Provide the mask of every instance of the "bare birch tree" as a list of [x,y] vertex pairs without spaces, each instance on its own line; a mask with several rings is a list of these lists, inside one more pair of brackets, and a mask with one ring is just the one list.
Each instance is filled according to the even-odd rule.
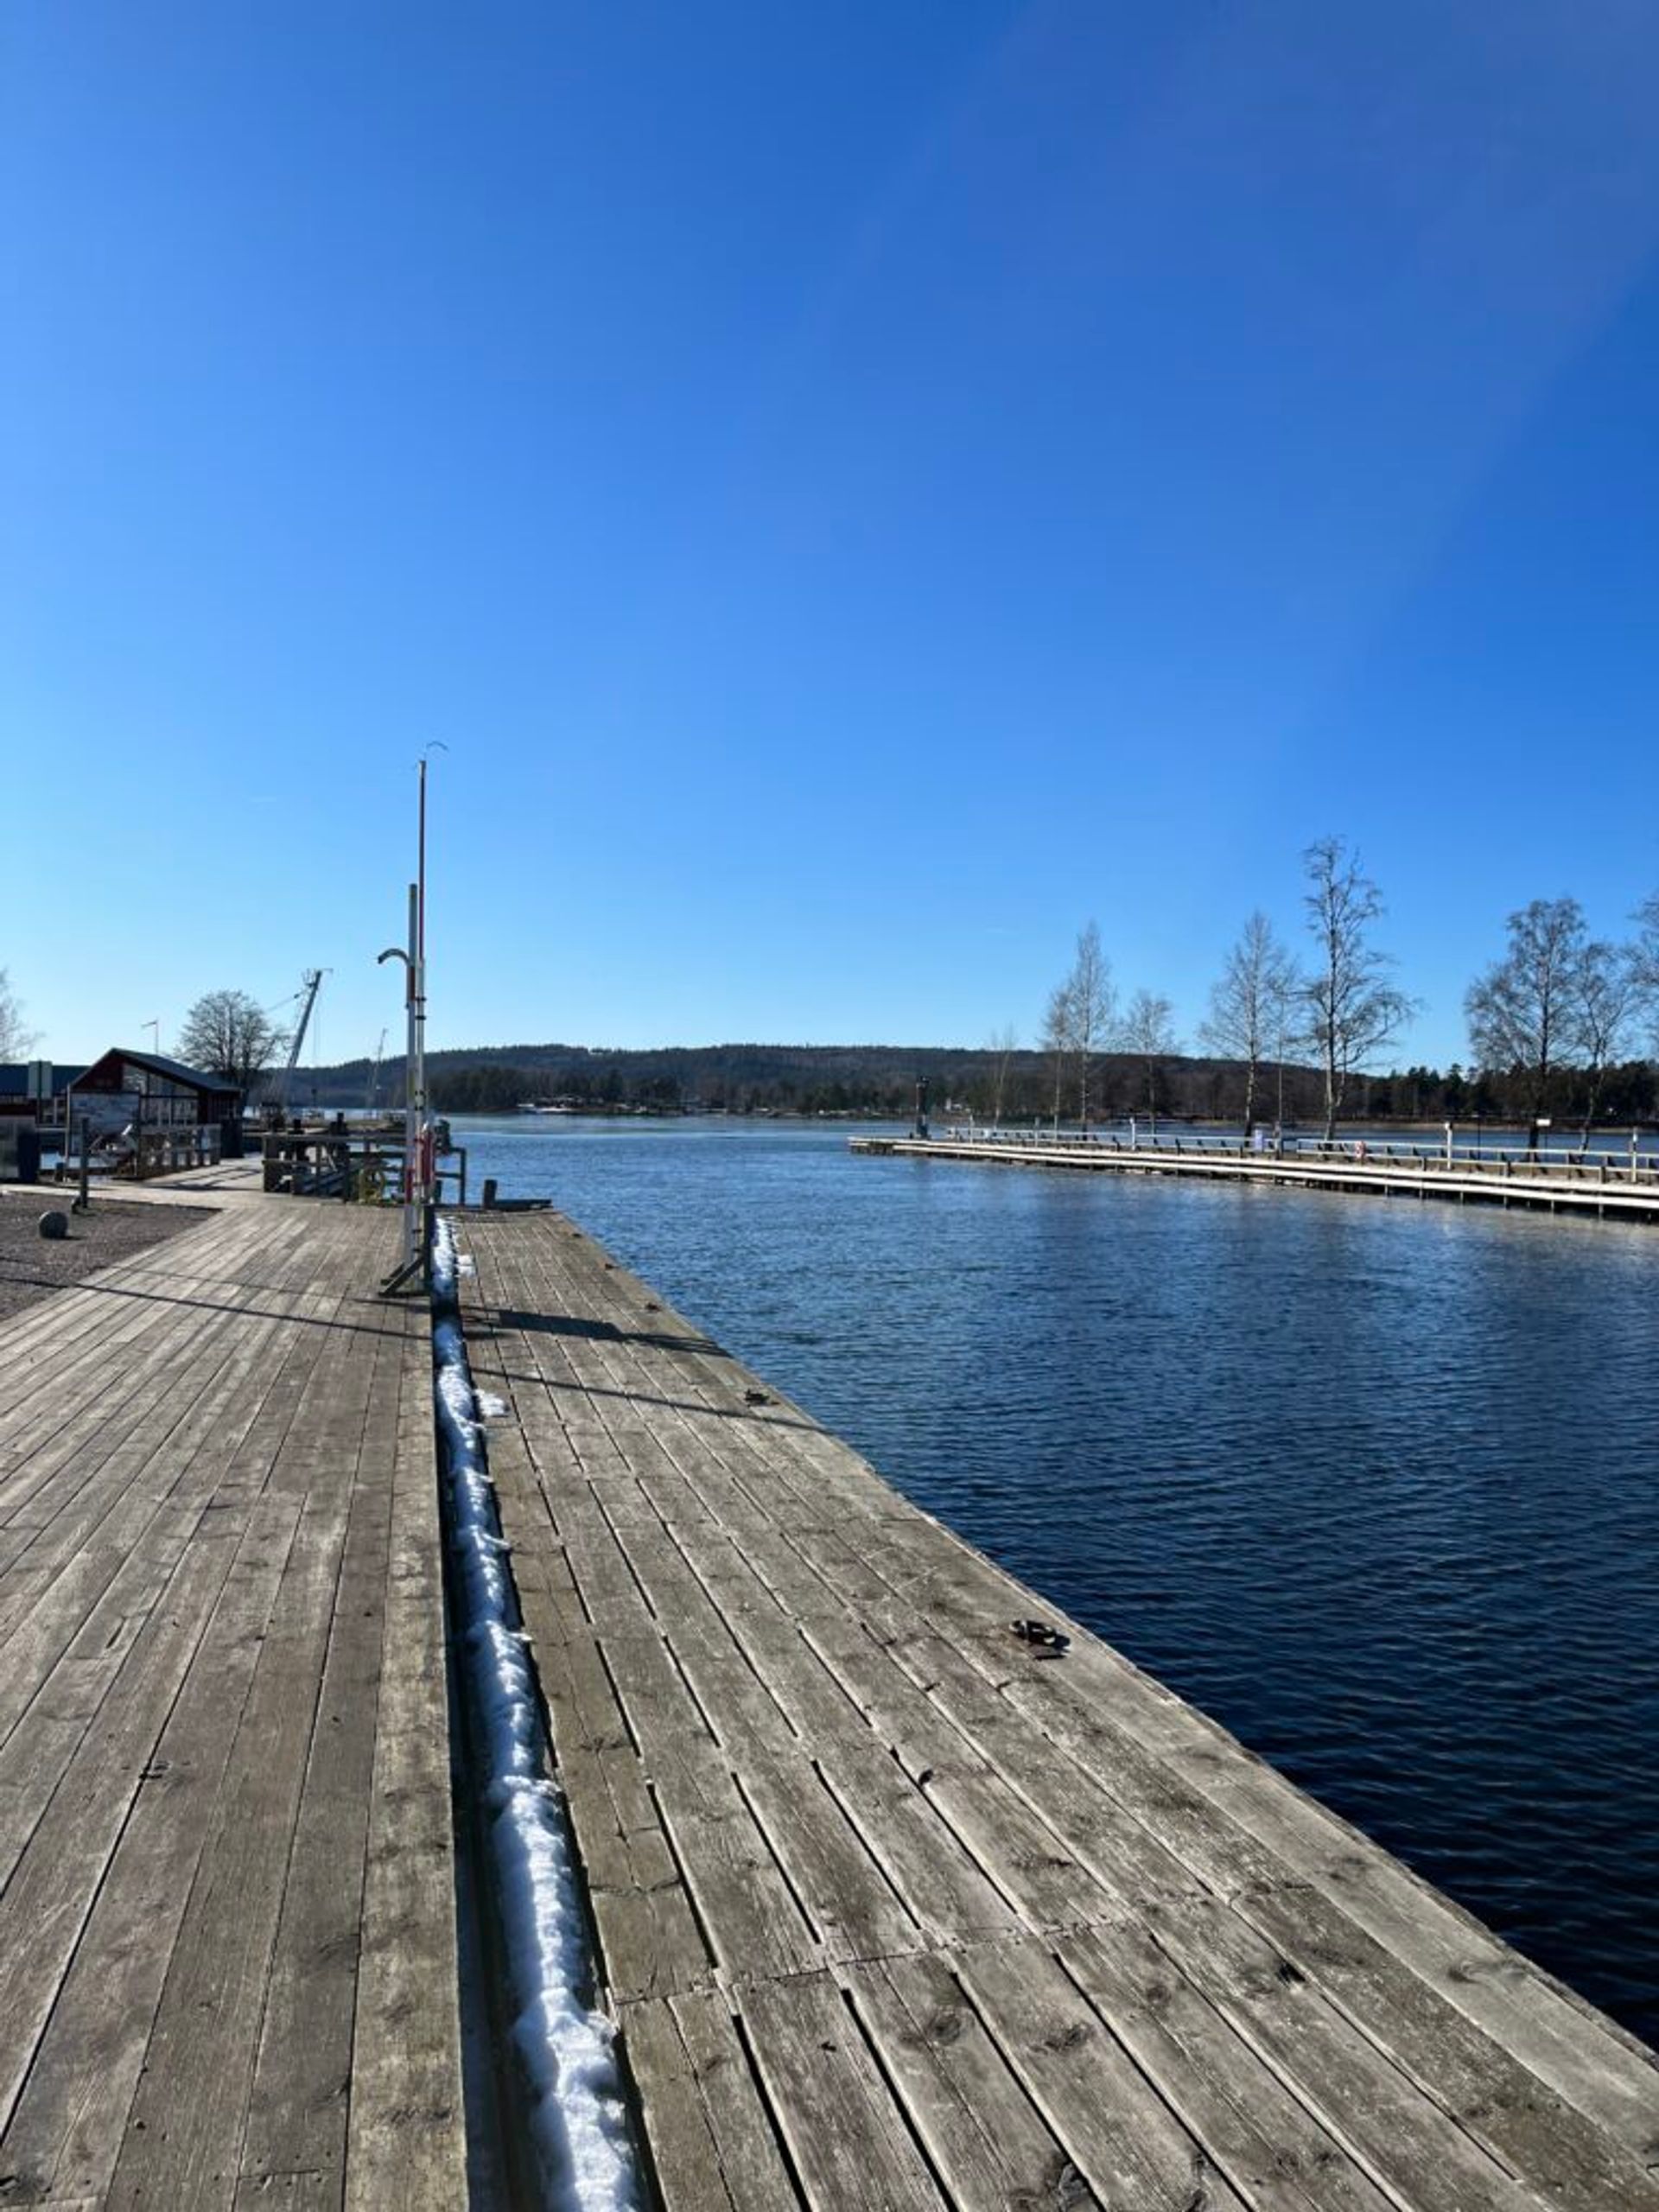
[[1642,1011],[1651,1020],[1659,1015],[1659,892],[1645,899],[1634,916],[1639,930],[1631,950],[1633,973],[1640,996]]
[[1070,981],[1056,986],[1050,995],[1040,1033],[1040,1047],[1050,1055],[1053,1076],[1053,1130],[1058,1136],[1065,1079],[1073,1046],[1074,1028]]
[[1076,1067],[1079,1125],[1086,1134],[1089,1123],[1090,1084],[1096,1058],[1111,1042],[1116,1020],[1116,998],[1109,963],[1102,949],[1097,925],[1091,919],[1079,933],[1073,967],[1065,984],[1070,1006],[1071,1047]]
[[1018,1036],[1014,1027],[1010,1025],[993,1033],[988,1041],[987,1049],[993,1054],[992,1120],[994,1127],[1001,1124],[1012,1056],[1018,1048]]
[[1142,989],[1137,992],[1127,1008],[1120,1034],[1122,1048],[1141,1061],[1146,1084],[1148,1116],[1152,1135],[1156,1133],[1159,1081],[1163,1061],[1175,1055],[1180,1049],[1173,1024],[1171,1001]]
[[1536,900],[1507,918],[1508,947],[1503,956],[1474,980],[1465,994],[1465,1006],[1471,1048],[1479,1067],[1491,1075],[1524,1074],[1531,1142],[1536,1143],[1537,1124],[1547,1103],[1550,1077],[1565,1048],[1571,1050],[1574,1022],[1582,1011],[1587,944],[1584,912],[1576,899],[1564,898]]
[[1574,982],[1567,1017],[1574,1050],[1582,1058],[1588,1084],[1579,1151],[1587,1149],[1592,1126],[1599,1108],[1607,1068],[1628,1051],[1637,1024],[1646,1008],[1647,997],[1638,947],[1598,941],[1585,945]]
[[1198,1033],[1206,1047],[1218,1057],[1242,1062],[1246,1071],[1243,1121],[1247,1145],[1255,1128],[1255,1099],[1262,1062],[1275,1048],[1282,1058],[1282,1041],[1288,1026],[1288,1011],[1300,981],[1293,957],[1279,942],[1267,917],[1258,909],[1249,916],[1211,993],[1209,1012]]
[[1370,944],[1369,928],[1385,911],[1378,887],[1363,872],[1357,853],[1350,854],[1343,839],[1332,836],[1316,842],[1304,855],[1310,887],[1305,897],[1309,928],[1317,946],[1316,963],[1302,986],[1303,1039],[1319,1056],[1325,1077],[1325,1137],[1332,1140],[1350,1081],[1413,1015],[1416,1002],[1387,980],[1390,960]]

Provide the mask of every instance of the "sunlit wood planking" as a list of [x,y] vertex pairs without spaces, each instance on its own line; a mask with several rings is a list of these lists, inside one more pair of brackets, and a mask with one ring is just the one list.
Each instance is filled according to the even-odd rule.
[[466,1319],[474,1376],[512,1409],[490,1427],[493,1465],[615,2009],[659,2188],[669,2208],[1133,2205],[1138,2212],[1216,2212],[1239,2205],[1370,2212],[1556,2206],[1611,2212],[1659,2207],[1659,2075],[1651,2055],[1089,1633],[1049,1660],[1011,1636],[1014,1618],[1054,1611],[893,1493],[857,1456],[678,1319],[569,1223],[552,1215],[467,1217],[461,1230],[477,1262]]
[[192,2206],[456,2205],[465,2199],[447,1720],[428,1331],[423,1311],[373,1295],[397,1249],[395,1223],[372,1213],[241,1196],[230,1169],[208,1180],[217,1218],[19,1314],[0,1332],[0,2202]]

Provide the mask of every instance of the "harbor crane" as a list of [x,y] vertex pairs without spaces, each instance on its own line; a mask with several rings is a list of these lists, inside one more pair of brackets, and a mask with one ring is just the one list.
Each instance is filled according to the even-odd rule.
[[302,987],[304,995],[304,1003],[294,1033],[286,1062],[273,1090],[267,1096],[265,1102],[267,1111],[280,1115],[286,1112],[292,1076],[299,1058],[323,973],[320,969],[304,971]]

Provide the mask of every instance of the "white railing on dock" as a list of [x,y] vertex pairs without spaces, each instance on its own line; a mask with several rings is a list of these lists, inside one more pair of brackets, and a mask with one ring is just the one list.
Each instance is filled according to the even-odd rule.
[[1534,1177],[1570,1185],[1659,1185],[1659,1152],[1643,1152],[1635,1139],[1620,1147],[1573,1149],[1459,1142],[1454,1135],[1437,1141],[1272,1135],[1264,1132],[1252,1143],[1218,1135],[1110,1128],[1088,1130],[966,1124],[946,1128],[932,1141],[1033,1153],[1077,1152],[1145,1154],[1149,1163],[1181,1157],[1270,1165],[1302,1160],[1312,1166],[1382,1170],[1397,1168],[1424,1175],[1481,1175],[1502,1180]]

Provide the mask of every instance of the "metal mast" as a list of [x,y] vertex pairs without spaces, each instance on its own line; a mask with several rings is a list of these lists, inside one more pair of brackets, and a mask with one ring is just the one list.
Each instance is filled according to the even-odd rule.
[[292,1076],[298,1061],[322,976],[321,969],[304,970],[302,988],[305,994],[304,1004],[295,1031],[285,1065],[279,1077],[272,1096],[267,1103],[283,1111],[286,1109]]
[[407,1031],[403,1263],[384,1287],[392,1289],[425,1265],[425,1216],[435,1196],[435,1142],[428,1112],[424,1058],[425,1008],[424,950],[427,757],[423,753],[418,766],[417,876],[409,888],[408,947],[383,950],[378,961],[398,958],[405,962]]

